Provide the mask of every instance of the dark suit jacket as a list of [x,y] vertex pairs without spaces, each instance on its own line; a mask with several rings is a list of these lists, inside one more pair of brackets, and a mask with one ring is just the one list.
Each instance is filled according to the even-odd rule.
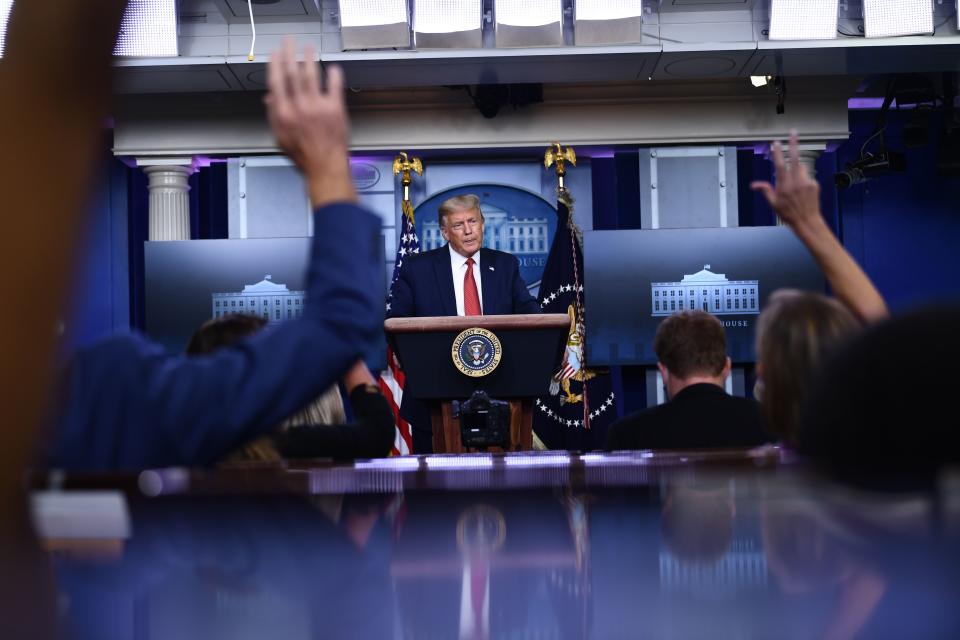
[[303,316],[264,331],[240,343],[205,356],[174,355],[139,334],[117,336],[76,353],[63,381],[48,463],[56,467],[87,470],[134,469],[211,463],[242,443],[271,430],[334,383],[358,359],[370,353],[382,338],[382,247],[379,218],[351,204],[332,204],[317,211],[306,285],[307,293]]
[[687,449],[759,446],[773,439],[762,428],[759,404],[753,400],[729,395],[717,385],[704,383],[692,385],[684,389],[668,402],[624,417],[612,424],[608,432],[606,450],[647,449]]
[[[457,310],[449,248],[445,246],[404,259],[395,287],[387,317],[456,316]],[[482,291],[482,308],[484,315],[502,315],[540,312],[540,305],[529,293],[519,271],[519,263],[516,257],[509,253],[483,248],[480,252],[480,263]]]

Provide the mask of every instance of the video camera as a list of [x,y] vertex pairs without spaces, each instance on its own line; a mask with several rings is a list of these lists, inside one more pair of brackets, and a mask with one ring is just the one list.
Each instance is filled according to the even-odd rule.
[[469,448],[485,449],[496,446],[508,450],[510,445],[510,410],[508,402],[491,399],[485,391],[476,390],[467,401],[453,403],[454,416],[460,418],[462,446]]

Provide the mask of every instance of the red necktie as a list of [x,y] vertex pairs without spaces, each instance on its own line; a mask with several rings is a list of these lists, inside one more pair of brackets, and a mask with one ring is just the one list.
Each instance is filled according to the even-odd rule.
[[474,262],[471,257],[466,261],[467,269],[464,281],[464,316],[471,316],[482,315],[482,313],[477,286],[473,274],[473,266]]
[[488,637],[484,630],[485,626],[484,613],[484,603],[485,605],[489,561],[478,555],[471,559],[470,567],[471,575],[470,594],[474,625],[472,632],[471,640],[484,640]]

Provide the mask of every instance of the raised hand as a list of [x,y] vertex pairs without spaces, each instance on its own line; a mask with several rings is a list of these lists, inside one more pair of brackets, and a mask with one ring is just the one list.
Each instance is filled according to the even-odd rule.
[[786,164],[781,143],[777,141],[772,144],[772,160],[775,170],[775,186],[765,181],[756,181],[751,183],[751,189],[761,192],[768,202],[784,223],[794,228],[813,222],[818,222],[821,218],[819,183],[808,174],[806,167],[799,162],[797,131],[791,131],[789,143],[790,163]]
[[295,41],[287,37],[281,49],[272,54],[267,71],[268,92],[264,99],[267,109],[267,117],[279,147],[292,159],[305,176],[313,206],[318,207],[329,202],[356,199],[349,175],[348,158],[349,126],[344,97],[344,81],[341,69],[336,66],[329,66],[325,83],[321,82],[319,65],[314,61],[315,51],[310,45],[305,48],[302,58],[298,59]]
[[820,186],[799,161],[797,131],[790,131],[790,167],[785,164],[782,146],[778,141],[772,144],[772,159],[775,170],[776,186],[764,181],[751,182],[751,189],[761,192],[771,206],[808,249],[824,273],[836,297],[863,321],[875,321],[888,317],[888,310],[881,295],[867,275],[838,240],[822,216],[820,205]]

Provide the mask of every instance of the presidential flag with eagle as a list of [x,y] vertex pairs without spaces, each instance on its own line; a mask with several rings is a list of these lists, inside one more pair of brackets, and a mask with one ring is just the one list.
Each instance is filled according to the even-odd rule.
[[582,233],[573,218],[573,198],[563,183],[567,163],[576,166],[576,156],[572,148],[563,149],[555,142],[544,155],[545,169],[555,165],[559,181],[557,204],[557,228],[546,263],[539,291],[539,300],[544,313],[566,313],[571,321],[562,363],[550,382],[549,394],[536,399],[534,430],[539,438],[549,449],[589,450],[603,446],[607,428],[616,417],[610,372],[606,370],[588,369],[585,365],[585,326]]

